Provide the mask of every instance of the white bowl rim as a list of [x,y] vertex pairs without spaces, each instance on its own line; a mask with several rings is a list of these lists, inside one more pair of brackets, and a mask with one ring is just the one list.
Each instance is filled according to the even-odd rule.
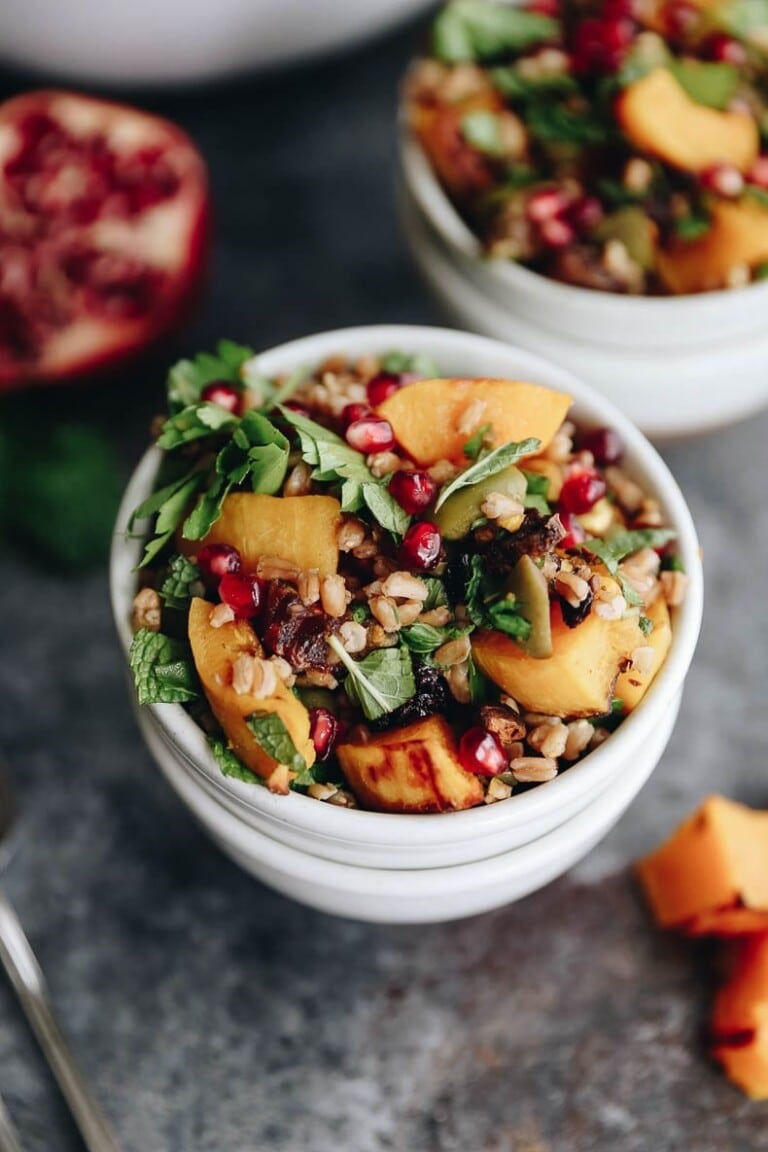
[[756,303],[760,297],[768,298],[768,280],[751,283],[735,291],[722,289],[698,293],[664,296],[628,295],[586,288],[559,281],[532,270],[515,261],[485,257],[479,239],[462,218],[445,191],[415,134],[408,126],[401,109],[399,134],[401,166],[407,186],[424,215],[450,249],[477,263],[502,286],[540,297],[549,295],[552,308],[566,307],[575,302],[613,314],[617,322],[627,324],[629,311],[650,322],[659,317],[668,320],[672,311],[690,314],[692,309],[722,317],[723,309],[738,310],[740,302],[747,298]]
[[[589,413],[586,423],[609,424],[617,429],[628,452],[652,478],[650,492],[663,500],[669,522],[678,532],[678,545],[689,580],[685,601],[675,615],[672,648],[643,701],[603,744],[554,780],[501,803],[462,811],[427,815],[382,813],[332,807],[295,792],[279,798],[262,787],[223,777],[208,747],[204,733],[179,703],[147,705],[183,755],[220,779],[235,798],[270,817],[322,836],[384,845],[435,844],[501,832],[549,810],[565,807],[569,798],[611,775],[611,766],[624,761],[651,734],[660,715],[681,688],[696,646],[702,618],[703,580],[699,545],[693,522],[682,493],[663,460],[639,430],[612,403],[564,369],[536,355],[490,338],[444,328],[396,324],[362,326],[317,333],[282,344],[258,355],[260,371],[267,375],[288,371],[304,363],[318,363],[331,354],[364,355],[399,348],[409,352],[471,360],[472,353],[497,356],[500,363],[517,361],[519,375],[523,372],[570,393]],[[137,562],[136,542],[128,537],[127,526],[132,511],[146,495],[160,457],[159,449],[148,449],[128,484],[117,518],[110,561],[110,586],[115,623],[125,655],[130,645],[130,603],[126,578]]]

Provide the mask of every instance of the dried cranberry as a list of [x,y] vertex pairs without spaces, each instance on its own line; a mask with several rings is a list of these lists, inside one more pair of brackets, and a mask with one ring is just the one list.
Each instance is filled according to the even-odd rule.
[[322,762],[328,759],[332,752],[339,734],[340,722],[334,714],[324,707],[317,707],[309,709],[310,723],[310,738],[314,746],[317,760]]
[[403,383],[401,376],[393,373],[381,372],[371,378],[367,386],[367,394],[369,403],[373,408],[382,403],[401,388]]
[[606,484],[604,480],[598,473],[591,469],[580,469],[571,473],[564,482],[559,495],[559,505],[563,511],[578,514],[587,513],[606,492]]
[[348,428],[351,424],[374,414],[367,404],[359,403],[350,403],[343,408],[341,414],[341,421],[344,428]]
[[699,179],[703,188],[723,198],[736,199],[741,195],[744,187],[744,179],[738,168],[729,164],[718,164],[699,172]]
[[560,543],[560,547],[566,550],[577,547],[586,539],[586,533],[580,522],[573,513],[565,512],[560,512],[559,517],[566,534]]
[[495,736],[480,726],[475,726],[464,732],[459,743],[459,760],[466,771],[479,775],[493,777],[507,770],[508,766],[507,758]]
[[745,45],[739,41],[727,35],[721,33],[714,35],[707,40],[704,46],[704,52],[709,59],[720,62],[728,63],[737,67],[742,67],[747,63],[748,55]]
[[227,574],[239,572],[241,567],[241,558],[239,553],[235,548],[225,544],[213,544],[202,547],[195,558],[204,578],[221,580]]
[[435,497],[437,490],[437,485],[427,471],[399,471],[394,474],[389,483],[389,491],[400,506],[411,515],[419,513],[431,504]]
[[217,405],[234,414],[238,414],[241,407],[242,393],[236,386],[226,381],[213,381],[203,388],[200,395],[201,401]]
[[238,617],[247,618],[256,615],[260,607],[261,595],[261,587],[257,578],[237,572],[232,572],[223,576],[219,584],[219,593],[221,600],[231,608]]
[[367,455],[387,451],[393,448],[395,444],[395,440],[392,428],[388,421],[375,415],[369,415],[356,420],[347,426],[345,434],[347,443],[358,451]]
[[582,448],[591,452],[596,462],[600,465],[609,465],[617,463],[623,455],[624,446],[620,436],[613,428],[605,426],[597,428],[584,433],[580,440],[580,444]]
[[438,714],[455,715],[457,704],[451,693],[446,680],[438,669],[430,665],[416,663],[414,669],[416,684],[416,692],[411,698],[390,713],[385,713],[371,725],[377,731],[401,728],[432,715]]
[[432,568],[439,559],[442,543],[441,533],[436,525],[428,521],[422,521],[412,525],[405,534],[400,550],[402,559],[409,567],[425,570]]

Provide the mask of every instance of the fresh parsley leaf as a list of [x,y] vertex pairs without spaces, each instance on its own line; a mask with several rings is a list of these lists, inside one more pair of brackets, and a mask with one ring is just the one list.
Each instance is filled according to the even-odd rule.
[[638,529],[634,530],[619,530],[606,539],[588,538],[580,547],[601,559],[608,572],[619,581],[625,599],[628,605],[639,606],[642,602],[635,590],[624,578],[619,569],[620,563],[627,557],[647,547],[660,548],[676,537],[676,531],[669,529]]
[[654,623],[648,616],[641,614],[638,620],[638,625],[644,636],[649,636],[652,632],[654,628]]
[[226,776],[237,779],[250,784],[265,785],[264,779],[250,769],[239,759],[230,746],[222,740],[215,737],[209,736],[208,743],[222,773]]
[[200,353],[192,360],[181,360],[171,368],[167,382],[167,391],[169,411],[173,417],[184,409],[199,404],[201,391],[206,385],[218,380],[225,380],[231,383],[241,383],[243,365],[255,355],[252,349],[227,340],[218,342],[216,354]]
[[674,223],[674,230],[676,235],[681,239],[687,241],[695,241],[704,235],[710,230],[711,222],[708,216],[693,214],[679,218]]
[[182,610],[187,607],[191,598],[202,590],[201,574],[197,564],[185,556],[178,554],[170,559],[168,574],[160,589],[160,595],[166,607]]
[[490,78],[495,87],[509,100],[524,100],[543,96],[568,95],[578,91],[578,85],[573,76],[566,72],[546,74],[536,78],[525,77],[514,67],[498,67],[490,70]]
[[187,407],[169,418],[165,423],[157,442],[158,447],[166,451],[170,451],[180,446],[201,438],[211,436],[237,424],[239,418],[219,404],[205,402]]
[[606,144],[614,133],[609,124],[596,119],[592,110],[573,108],[566,104],[549,100],[531,101],[526,108],[526,124],[531,135],[541,142],[554,144],[583,145]]
[[380,483],[362,483],[362,494],[366,506],[381,527],[395,535],[400,537],[404,536],[410,523],[410,516],[397,502],[386,487]]
[[384,355],[381,361],[381,368],[383,372],[399,375],[406,374],[418,376],[425,379],[439,378],[440,370],[436,363],[429,357],[422,353],[411,355],[398,351],[393,351]]
[[545,475],[528,471],[522,469],[527,482],[527,487],[524,502],[525,508],[533,508],[543,515],[548,515],[552,512],[546,496],[549,490],[549,479]]
[[476,149],[493,157],[499,157],[503,155],[505,150],[500,118],[493,112],[481,110],[464,115],[461,122],[461,131],[466,141]]
[[442,488],[435,505],[436,512],[453,493],[463,488],[473,485],[494,475],[511,465],[524,456],[534,453],[540,446],[541,441],[533,437],[523,441],[507,443],[486,454],[459,474]]
[[213,481],[184,521],[182,532],[184,539],[193,541],[203,539],[221,515],[223,504],[232,486],[231,481],[226,477],[219,476]]
[[718,110],[723,110],[728,107],[735,94],[740,82],[740,70],[733,65],[725,62],[707,62],[696,60],[672,60],[669,65],[669,70],[690,98],[697,103]]
[[296,747],[281,717],[276,712],[257,711],[246,718],[246,724],[263,750],[279,764],[285,765],[296,775],[291,782],[293,786],[306,787],[313,783],[314,778],[303,757]]
[[492,424],[486,423],[480,427],[468,441],[463,445],[463,454],[469,459],[473,461],[477,460],[485,445],[486,439],[492,431]]
[[137,692],[139,704],[160,703],[180,703],[196,699],[200,695],[197,676],[188,643],[142,627],[135,635],[131,645],[129,659]]
[[347,669],[348,675],[344,682],[345,690],[350,701],[361,709],[367,719],[373,721],[393,711],[412,697],[417,690],[410,653],[406,646],[377,649],[360,661],[352,660],[337,637],[332,636],[328,643]]
[[452,0],[443,9],[434,22],[433,31],[433,49],[438,58],[449,63],[469,62],[493,58],[509,53],[518,53],[530,46],[556,37],[559,31],[559,24],[551,18],[512,5],[495,3],[484,0]]
[[157,512],[153,536],[146,545],[140,566],[145,566],[161,552],[171,539],[182,520],[187,509],[204,482],[204,476],[202,472],[193,471],[167,487],[161,489],[141,505],[132,516],[131,525],[138,519],[142,519]]

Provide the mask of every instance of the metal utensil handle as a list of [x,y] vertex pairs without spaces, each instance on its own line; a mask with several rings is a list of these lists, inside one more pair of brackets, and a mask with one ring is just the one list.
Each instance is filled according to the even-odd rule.
[[0,1098],[0,1152],[23,1152],[19,1135],[1,1096]]
[[88,1152],[119,1152],[118,1144],[79,1070],[52,1012],[43,975],[13,907],[0,890],[0,958],[53,1073],[74,1117]]

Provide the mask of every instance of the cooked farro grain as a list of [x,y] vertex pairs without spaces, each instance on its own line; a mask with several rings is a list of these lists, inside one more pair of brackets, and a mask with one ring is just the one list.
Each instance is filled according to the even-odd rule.
[[396,453],[389,451],[374,454],[367,457],[367,463],[370,470],[373,475],[378,478],[382,478],[391,473],[398,471],[402,462],[400,457]]
[[235,612],[228,604],[221,602],[212,608],[209,618],[209,622],[213,628],[219,628],[235,620]]
[[305,495],[309,493],[311,489],[311,467],[302,460],[293,467],[286,480],[283,487],[283,496],[287,497]]
[[427,599],[429,590],[425,582],[407,571],[395,570],[383,581],[382,590],[385,595],[398,599],[403,599],[423,601]]
[[677,571],[665,571],[660,574],[659,579],[662,593],[667,604],[671,607],[679,606],[683,602],[689,581],[687,574]]
[[339,631],[340,638],[345,650],[349,653],[355,653],[363,651],[366,647],[368,641],[366,628],[361,624],[353,620],[343,622]]
[[337,543],[340,550],[345,553],[352,551],[360,546],[366,538],[366,526],[356,517],[349,516],[342,519],[337,531]]
[[377,621],[387,633],[397,632],[401,626],[396,604],[392,598],[382,595],[372,596],[369,602],[370,610]]
[[138,591],[134,599],[131,622],[134,633],[143,627],[154,632],[159,632],[161,626],[162,610],[160,596],[154,588],[144,587]]
[[331,617],[337,618],[344,615],[348,603],[351,597],[347,591],[343,576],[338,574],[325,576],[321,581],[320,588],[320,599],[324,612]]
[[573,761],[579,757],[590,742],[594,731],[593,725],[585,719],[579,719],[568,724],[568,735],[563,755],[566,760]]
[[534,783],[545,782],[555,778],[559,772],[556,760],[545,757],[536,757],[524,756],[513,759],[510,763],[510,769],[515,779],[521,783]]
[[568,730],[560,719],[556,724],[542,724],[531,729],[527,735],[527,742],[545,758],[556,759],[563,755],[567,744]]
[[442,667],[451,667],[455,665],[462,664],[468,660],[471,652],[471,645],[469,637],[464,635],[445,643],[434,652],[433,657],[436,664]]
[[512,793],[512,787],[507,783],[497,777],[493,777],[489,784],[485,796],[485,803],[488,804],[508,799]]
[[333,797],[338,790],[335,785],[326,783],[315,783],[310,785],[307,791],[308,795],[313,798],[322,801],[328,801]]

